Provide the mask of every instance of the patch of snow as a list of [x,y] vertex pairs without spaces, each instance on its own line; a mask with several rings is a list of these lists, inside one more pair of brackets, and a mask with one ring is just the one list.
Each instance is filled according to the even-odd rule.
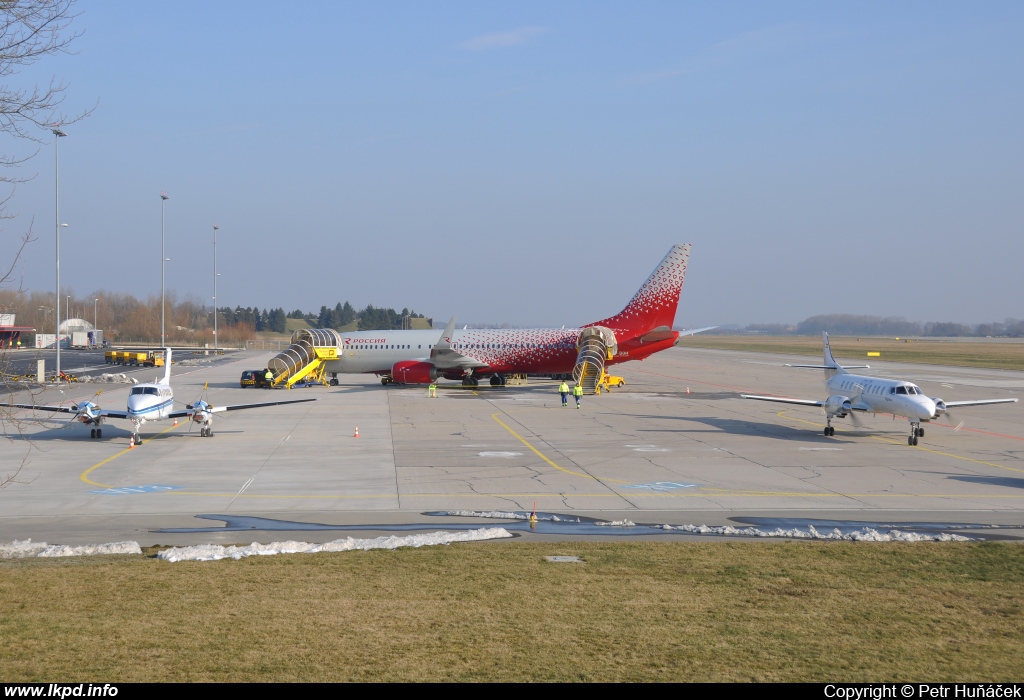
[[106,554],[143,554],[140,546],[135,540],[101,544],[73,546],[63,545],[51,545],[47,547],[36,556],[41,557],[55,557],[84,556]]
[[447,515],[451,516],[466,517],[474,517],[498,519],[529,520],[529,514],[504,511],[483,511],[461,510],[456,510],[452,511],[447,511]]
[[971,541],[973,538],[948,533],[928,534],[901,531],[894,529],[884,533],[869,527],[848,533],[843,533],[837,527],[831,532],[820,532],[811,525],[806,531],[797,528],[787,529],[764,530],[754,527],[738,528],[731,526],[707,526],[703,524],[699,526],[691,525],[661,525],[662,530],[679,531],[695,534],[803,539],[884,542],[900,541],[905,542],[940,541]]
[[47,547],[47,543],[32,543],[30,538],[23,541],[15,540],[9,543],[0,543],[0,559],[18,558],[33,557],[43,550]]
[[10,543],[0,543],[0,558],[56,557],[85,556],[103,554],[142,554],[141,548],[137,542],[131,541],[89,545],[70,546],[66,545],[47,545],[47,543],[33,543],[29,539],[22,541],[14,541]]
[[133,381],[128,378],[126,374],[122,373],[105,373],[98,375],[85,375],[78,377],[78,383],[122,383],[129,384]]
[[[482,511],[462,510],[446,511],[444,515],[460,517],[473,517],[499,519],[530,520],[530,514],[505,511]],[[582,521],[577,517],[576,519],[561,517],[553,514],[549,515],[537,514],[537,521],[568,522],[573,522],[578,523]]]
[[622,527],[635,527],[635,523],[629,520],[618,520],[616,521],[596,522],[593,524],[599,526]]
[[490,457],[509,458],[523,455],[521,452],[501,451],[486,451],[484,452],[479,452],[477,456],[484,457]]
[[403,536],[384,536],[372,539],[355,539],[350,537],[322,544],[314,544],[296,541],[276,542],[264,545],[257,543],[242,547],[213,545],[198,545],[167,549],[158,553],[158,558],[171,562],[190,561],[209,561],[230,558],[236,560],[251,556],[265,556],[282,554],[336,552],[378,549],[395,549],[399,547],[415,547],[513,537],[505,528],[483,528],[461,532],[439,532]]

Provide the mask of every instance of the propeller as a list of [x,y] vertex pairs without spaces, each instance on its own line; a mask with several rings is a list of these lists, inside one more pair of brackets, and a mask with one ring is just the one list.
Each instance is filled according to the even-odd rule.
[[[860,431],[866,427],[857,414],[857,411],[851,410],[849,414],[852,426]],[[855,394],[850,397],[851,404],[859,403],[863,393],[865,386],[859,383],[854,383]]]

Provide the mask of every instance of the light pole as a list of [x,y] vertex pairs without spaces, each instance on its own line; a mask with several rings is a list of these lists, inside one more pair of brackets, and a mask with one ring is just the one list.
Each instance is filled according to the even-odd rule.
[[161,289],[161,347],[165,347],[165,265],[166,259],[165,255],[164,220],[164,204],[169,198],[165,193],[161,193]]
[[59,138],[66,137],[66,133],[55,125],[51,130],[55,137],[55,194],[56,270],[56,287],[55,300],[56,312],[55,316],[56,374],[58,382],[61,374],[60,353],[60,333],[59,329],[60,323],[59,303],[60,283],[60,271],[59,266],[60,258],[59,237],[61,225],[59,219]]
[[93,334],[94,344],[97,337],[96,333],[98,329],[98,315],[97,311],[98,307],[98,298],[94,298],[94,332]]
[[215,349],[218,349],[218,345],[219,341],[218,336],[217,318],[218,314],[217,307],[217,277],[219,276],[217,272],[217,253],[216,244],[217,232],[220,228],[215,224],[213,225],[214,241],[214,294],[213,298],[214,304],[214,331]]

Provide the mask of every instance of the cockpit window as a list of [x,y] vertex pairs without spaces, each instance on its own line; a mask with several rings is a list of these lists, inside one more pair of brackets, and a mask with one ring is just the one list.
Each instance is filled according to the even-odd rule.
[[131,395],[141,395],[145,393],[145,388],[143,387],[136,387],[131,389]]
[[907,388],[908,387],[903,386],[900,386],[896,387],[896,393],[899,394],[904,394],[904,395],[908,393]]

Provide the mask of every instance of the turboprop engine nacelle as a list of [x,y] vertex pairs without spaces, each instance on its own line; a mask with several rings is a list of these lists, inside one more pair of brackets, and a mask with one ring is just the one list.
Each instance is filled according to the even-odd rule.
[[845,396],[834,395],[829,397],[823,404],[823,408],[826,413],[840,417],[845,417],[851,410],[851,402],[849,398]]
[[392,377],[395,382],[403,384],[416,384],[431,383],[437,379],[437,369],[432,363],[426,362],[409,360],[396,363],[392,369]]
[[944,402],[940,397],[933,399],[935,406],[935,410],[933,418],[937,418],[946,412],[947,408]]

